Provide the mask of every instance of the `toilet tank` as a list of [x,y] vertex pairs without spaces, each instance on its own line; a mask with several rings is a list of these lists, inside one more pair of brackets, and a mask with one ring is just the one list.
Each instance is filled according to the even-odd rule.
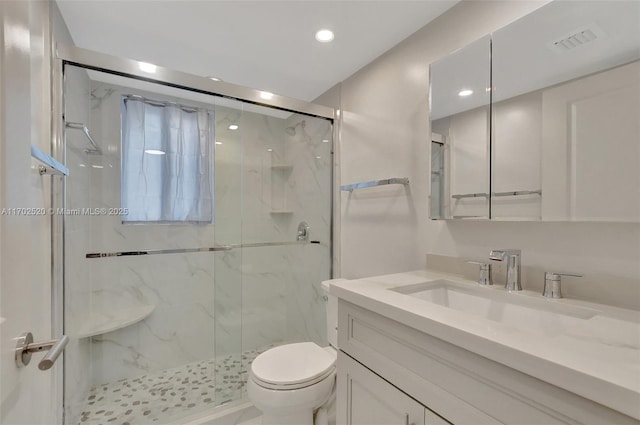
[[337,340],[338,310],[338,299],[329,293],[329,284],[347,280],[345,279],[331,279],[333,280],[322,281],[322,287],[325,298],[324,297],[325,302],[327,327],[327,336],[329,344],[335,348],[338,349]]

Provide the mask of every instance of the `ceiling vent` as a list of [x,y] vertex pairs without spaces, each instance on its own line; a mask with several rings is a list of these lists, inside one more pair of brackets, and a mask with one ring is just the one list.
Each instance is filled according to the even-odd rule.
[[575,30],[564,36],[552,41],[547,46],[558,53],[565,53],[587,44],[589,44],[596,40],[607,37],[603,30],[594,23]]

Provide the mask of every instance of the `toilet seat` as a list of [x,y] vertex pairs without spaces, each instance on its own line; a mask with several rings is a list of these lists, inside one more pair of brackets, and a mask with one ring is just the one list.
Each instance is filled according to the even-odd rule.
[[300,389],[308,387],[314,385],[335,374],[335,367],[333,367],[323,375],[317,378],[313,379],[309,381],[292,384],[275,384],[263,381],[258,378],[254,375],[252,375],[252,378],[257,385],[264,388],[268,389],[277,390],[283,390],[283,391]]
[[259,355],[253,362],[251,366],[251,376],[255,383],[264,388],[280,390],[290,390],[304,388],[315,384],[325,379],[335,373],[335,365],[336,357],[335,353],[320,347],[312,341],[285,345],[271,349]]

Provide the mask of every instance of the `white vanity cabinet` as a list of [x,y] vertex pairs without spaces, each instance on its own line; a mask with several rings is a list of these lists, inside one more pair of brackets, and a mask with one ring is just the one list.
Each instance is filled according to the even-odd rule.
[[[459,347],[374,312],[340,299],[339,303],[338,342],[339,347],[338,372],[337,425],[447,424],[587,424],[600,425],[640,423],[635,419],[597,403]],[[521,356],[524,362],[528,361],[527,354],[514,351],[513,356]],[[484,343],[479,338],[477,343],[479,347]]]
[[337,423],[352,425],[444,425],[449,423],[426,408],[421,404],[342,352],[338,354],[338,416],[343,419]]

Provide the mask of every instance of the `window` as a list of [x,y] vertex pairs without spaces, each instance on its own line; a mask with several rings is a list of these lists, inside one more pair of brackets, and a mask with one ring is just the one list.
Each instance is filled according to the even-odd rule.
[[206,109],[186,106],[168,102],[157,101],[129,95],[123,96],[122,107],[122,207],[128,209],[128,215],[122,217],[124,222],[213,222],[213,192],[214,112]]

